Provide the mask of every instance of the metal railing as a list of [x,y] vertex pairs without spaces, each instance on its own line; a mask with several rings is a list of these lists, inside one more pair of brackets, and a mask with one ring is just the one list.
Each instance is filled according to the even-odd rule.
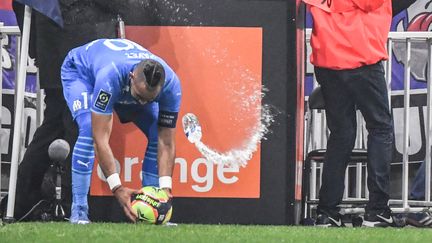
[[[403,141],[402,164],[402,183],[401,185],[402,195],[400,199],[392,199],[388,202],[394,212],[414,212],[430,210],[432,206],[431,199],[431,145],[432,123],[432,92],[431,88],[432,84],[432,70],[431,66],[432,62],[432,32],[389,32],[388,46],[389,60],[385,62],[385,75],[388,85],[388,90],[391,91],[392,75],[392,59],[394,43],[405,43],[406,52],[404,62],[404,88],[403,95],[404,99],[403,106]],[[426,120],[425,119],[426,129],[425,136],[426,140],[425,173],[425,200],[409,200],[409,155],[408,151],[409,145],[410,123],[409,119],[410,115],[410,99],[411,89],[410,85],[411,77],[412,55],[411,57],[412,43],[424,42],[427,46],[428,58],[427,89]],[[347,170],[345,183],[344,202],[364,200],[368,200],[368,194],[366,180],[362,178],[367,175],[365,166],[359,164],[348,166]],[[314,121],[312,126],[315,126],[314,131],[321,130],[313,135],[311,143],[311,150],[318,148],[325,148],[326,144],[326,140],[325,135],[327,130],[324,117],[324,113],[321,113],[321,118],[318,114],[314,114],[321,122]],[[310,185],[315,185],[310,187],[309,192],[309,201],[313,206],[318,202],[317,195],[317,189],[321,186],[322,164],[312,163],[311,166]],[[355,196],[350,198],[348,190],[350,181],[348,169],[355,169]],[[362,128],[363,124],[358,124],[356,147],[363,145]],[[343,208],[344,213],[360,213],[365,210],[361,208]],[[306,29],[306,38],[307,50],[310,50],[310,45],[311,29]],[[389,92],[389,102],[391,106],[391,92]],[[314,88],[317,86],[314,75]],[[310,68],[309,57],[309,53],[307,59]],[[309,151],[306,151],[306,155]]]
[[[431,199],[431,188],[430,184],[431,180],[431,123],[431,111],[432,107],[431,100],[432,71],[431,67],[432,61],[432,53],[431,49],[432,39],[432,32],[391,32],[389,36],[388,45],[389,53],[392,54],[393,43],[401,42],[406,44],[406,51],[404,73],[404,120],[403,125],[404,129],[403,136],[403,148],[402,171],[402,199],[400,200],[394,199],[389,201],[391,205],[398,205],[403,207],[397,208],[398,211],[409,212],[407,211],[428,210],[432,206]],[[410,114],[410,102],[411,86],[410,88],[412,59],[411,53],[412,43],[414,42],[425,42],[427,45],[428,58],[427,89],[427,100],[426,109],[427,113],[426,118],[426,129],[425,133],[426,143],[426,154],[424,162],[426,167],[425,172],[425,197],[424,201],[412,200],[408,200],[409,188],[408,190],[409,174],[409,153],[408,155],[410,126],[409,120]],[[389,84],[391,83],[391,72],[387,71],[388,70],[392,70],[392,65],[391,61],[388,61],[386,67],[387,79]],[[410,206],[418,206],[424,208],[417,208],[414,210]]]
[[[0,55],[2,55],[3,47],[3,39],[13,36],[17,37],[16,38],[17,45],[16,52],[16,56],[18,59],[20,52],[19,48],[21,42],[20,35],[21,35],[20,30],[17,26],[4,26],[3,23],[0,23]],[[3,66],[3,62],[1,56],[0,57],[0,110],[0,127],[1,125],[3,120],[2,119],[2,109],[3,105],[2,101],[3,87],[3,72],[2,74]],[[2,161],[1,151],[0,154],[0,198],[2,198],[4,192],[1,191],[2,187],[1,179],[2,171],[3,159]],[[2,143],[3,139],[3,134],[0,130],[0,148],[4,148]],[[17,66],[15,70],[19,70]]]

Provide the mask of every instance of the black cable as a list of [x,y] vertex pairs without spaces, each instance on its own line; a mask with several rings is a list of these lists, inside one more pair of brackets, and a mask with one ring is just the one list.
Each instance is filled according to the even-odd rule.
[[41,200],[32,207],[24,216],[20,218],[17,222],[20,222],[30,215],[40,204],[44,202],[48,202],[49,201],[43,199]]

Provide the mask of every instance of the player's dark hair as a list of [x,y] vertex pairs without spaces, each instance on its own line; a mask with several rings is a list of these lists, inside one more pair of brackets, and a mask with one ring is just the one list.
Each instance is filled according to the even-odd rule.
[[164,86],[163,85],[165,81],[165,72],[163,66],[158,62],[154,60],[150,59],[146,59],[146,60],[141,61],[138,65],[139,70],[144,75],[146,84],[149,90],[153,90],[160,86]]

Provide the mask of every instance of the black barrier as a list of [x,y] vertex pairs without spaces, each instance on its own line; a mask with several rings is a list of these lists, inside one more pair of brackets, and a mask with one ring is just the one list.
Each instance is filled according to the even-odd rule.
[[[156,1],[142,9],[136,9],[122,17],[127,25],[198,26],[263,27],[263,83],[269,90],[262,103],[270,104],[278,109],[280,113],[270,128],[272,132],[266,136],[267,140],[262,141],[261,148],[261,188],[260,199],[200,198],[174,198],[174,210],[172,221],[182,223],[212,223],[235,224],[294,224],[295,175],[296,147],[303,144],[296,144],[297,80],[296,23],[296,1],[282,1],[210,0],[190,0],[186,1]],[[120,221],[124,220],[123,212],[112,197],[90,197],[91,218],[96,221]]]

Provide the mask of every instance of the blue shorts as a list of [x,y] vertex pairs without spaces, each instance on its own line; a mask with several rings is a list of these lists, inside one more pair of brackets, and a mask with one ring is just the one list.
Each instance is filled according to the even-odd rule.
[[149,103],[144,105],[124,104],[115,104],[114,108],[119,118],[120,122],[125,123],[132,122],[147,136],[148,140],[152,140],[156,139],[156,143],[157,141],[158,117],[159,110],[159,106],[155,103]]
[[90,112],[92,101],[93,87],[87,82],[82,77],[75,66],[75,64],[67,57],[64,62],[61,68],[61,74],[63,89],[63,93],[68,106],[74,119],[80,114],[86,112]]

